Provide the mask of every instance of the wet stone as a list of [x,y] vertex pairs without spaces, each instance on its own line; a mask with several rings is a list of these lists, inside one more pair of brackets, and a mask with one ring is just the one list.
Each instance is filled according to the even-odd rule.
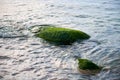
[[37,32],[35,32],[35,36],[36,36],[43,39],[48,42],[51,43],[53,43],[59,45],[67,45],[71,44],[76,41],[81,40],[81,41],[87,39],[91,38],[90,37],[89,35],[81,31],[72,29],[65,28],[57,27],[50,25],[45,25],[43,26],[37,26],[35,27],[39,27]]

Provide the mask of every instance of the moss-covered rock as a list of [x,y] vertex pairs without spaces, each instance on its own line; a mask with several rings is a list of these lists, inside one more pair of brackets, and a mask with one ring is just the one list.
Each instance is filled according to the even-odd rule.
[[90,38],[91,37],[87,34],[81,31],[70,29],[57,27],[51,26],[42,26],[42,28],[41,26],[36,34],[36,36],[42,38],[47,41],[56,43],[61,44],[70,44],[76,41],[77,40],[81,40]]
[[95,74],[99,72],[100,72],[101,68],[101,67],[98,66],[94,63],[93,62],[86,59],[80,59],[79,57],[78,62],[78,67],[80,72],[84,74]]

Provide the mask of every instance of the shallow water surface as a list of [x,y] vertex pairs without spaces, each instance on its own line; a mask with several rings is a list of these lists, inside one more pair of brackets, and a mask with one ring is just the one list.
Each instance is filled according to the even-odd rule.
[[[0,80],[120,80],[120,1],[118,0],[63,0],[1,0],[0,3]],[[72,45],[64,46],[57,46],[49,44],[40,39],[35,37],[34,34],[29,31],[30,27],[36,25],[42,25],[44,24],[50,24],[59,26],[83,31],[90,35],[91,37],[90,39],[82,42],[76,42]],[[77,69],[77,64],[76,57],[88,59],[99,65],[104,67],[100,73],[96,75],[84,75],[80,73]]]

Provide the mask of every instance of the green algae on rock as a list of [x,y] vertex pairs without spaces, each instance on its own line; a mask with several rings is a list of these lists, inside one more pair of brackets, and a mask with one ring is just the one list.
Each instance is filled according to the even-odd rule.
[[86,59],[80,59],[79,57],[78,62],[78,67],[80,72],[84,74],[94,74],[92,75],[99,73],[101,69],[102,68],[98,66],[94,63],[93,62]]
[[77,30],[70,29],[58,27],[50,26],[42,26],[42,28],[41,26],[36,34],[36,36],[42,38],[47,41],[50,42],[52,42],[62,44],[70,44],[78,40],[82,40],[90,38],[91,37],[87,34],[81,31]]

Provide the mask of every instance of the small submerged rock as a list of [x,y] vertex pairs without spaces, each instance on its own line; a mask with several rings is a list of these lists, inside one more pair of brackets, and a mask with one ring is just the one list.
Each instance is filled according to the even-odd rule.
[[37,26],[37,28],[34,28],[32,29],[36,36],[41,38],[49,42],[60,44],[62,44],[67,45],[72,43],[78,40],[82,40],[90,38],[91,37],[87,34],[81,31],[77,30],[70,29],[58,27],[53,26],[49,25],[46,25],[39,27],[39,30]]
[[0,79],[5,78],[2,76],[0,76]]
[[93,75],[99,73],[101,69],[101,67],[100,67],[91,61],[90,61],[86,59],[80,59],[79,57],[78,62],[78,66],[79,70],[82,74],[86,74],[91,75],[89,74]]
[[10,59],[10,57],[4,56],[0,56],[0,60],[9,59]]
[[1,27],[0,30],[0,38],[14,38],[23,37],[27,37],[27,36],[23,34],[23,33],[18,30],[13,28],[14,27],[8,26],[3,26],[5,27]]

